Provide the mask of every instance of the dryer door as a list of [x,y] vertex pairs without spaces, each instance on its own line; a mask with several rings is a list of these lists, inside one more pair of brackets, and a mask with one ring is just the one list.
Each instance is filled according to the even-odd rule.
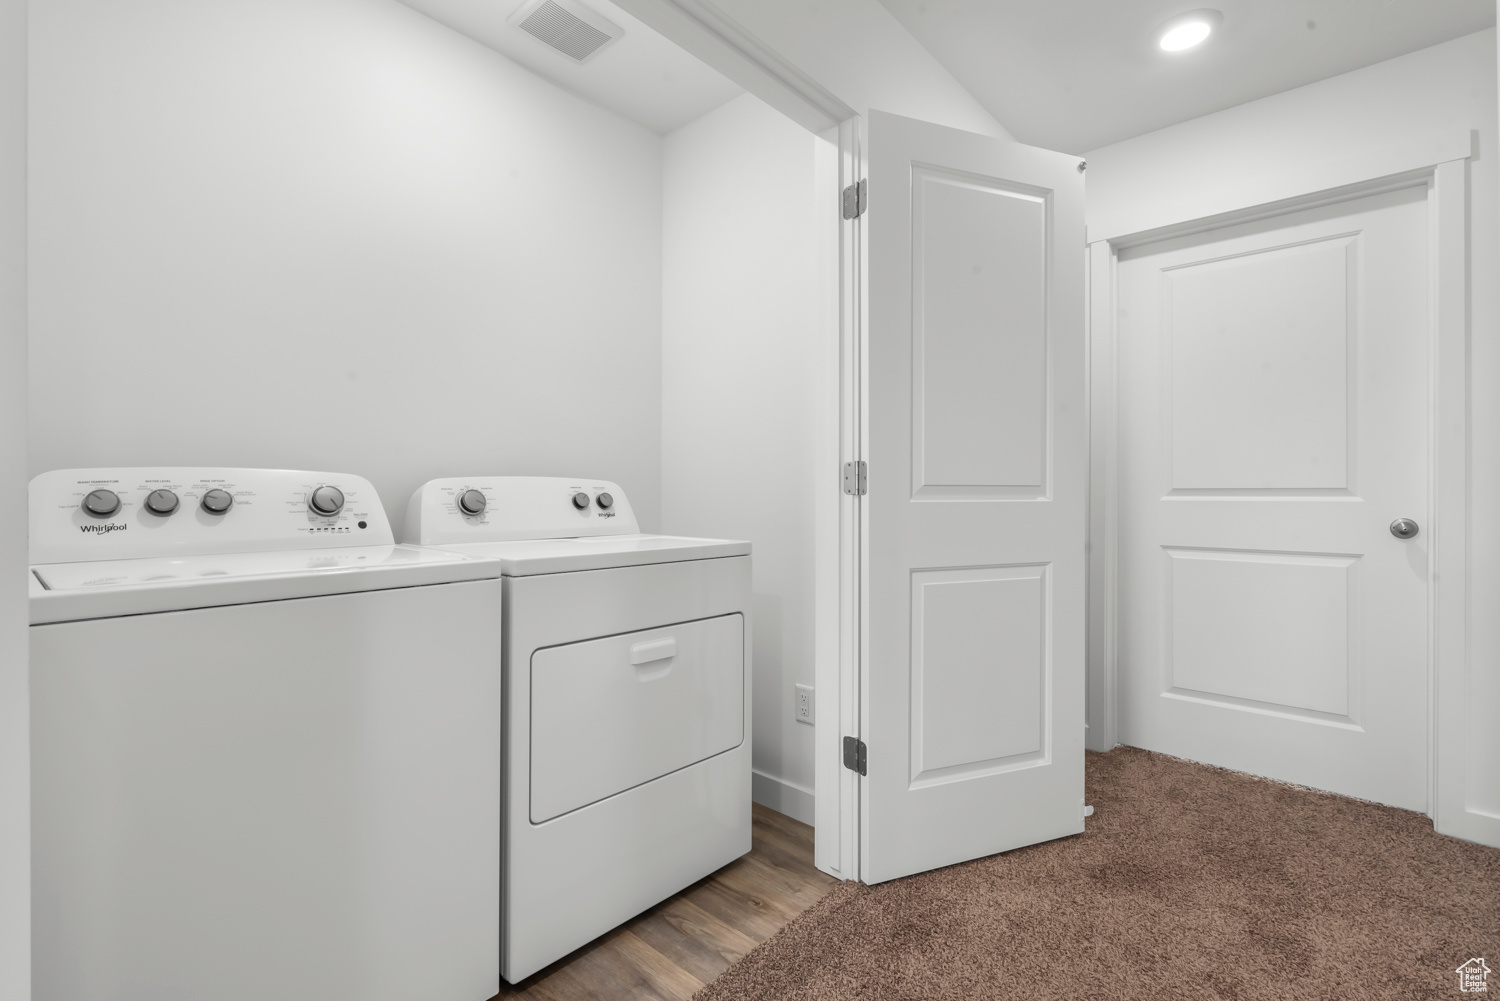
[[531,660],[531,726],[530,821],[537,825],[738,746],[744,739],[743,616],[733,614],[537,650]]

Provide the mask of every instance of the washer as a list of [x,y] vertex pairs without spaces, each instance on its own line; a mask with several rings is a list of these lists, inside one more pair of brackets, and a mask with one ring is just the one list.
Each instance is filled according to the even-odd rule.
[[595,480],[532,477],[473,477],[430,481],[412,496],[404,540],[500,561],[504,603],[488,613],[496,628],[504,615],[505,758],[503,763],[502,976],[513,984],[751,850],[750,690],[750,544],[743,542],[641,534],[627,496],[617,484]]
[[345,474],[243,469],[124,468],[51,471],[30,483],[34,1000],[39,1001],[431,999],[483,1001],[498,993],[500,753],[500,583],[497,565],[455,554],[397,545],[374,488],[364,479]]

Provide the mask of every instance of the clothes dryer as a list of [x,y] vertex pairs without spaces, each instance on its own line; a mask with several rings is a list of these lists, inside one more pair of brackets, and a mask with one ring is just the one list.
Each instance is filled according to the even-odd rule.
[[504,615],[505,738],[502,853],[502,976],[515,983],[745,853],[751,848],[750,693],[750,543],[642,534],[625,493],[614,482],[537,477],[472,477],[430,481],[414,494],[409,509],[404,541],[497,560],[503,571],[503,603],[489,612],[496,629]]
[[373,486],[355,475],[251,469],[134,468],[55,471],[30,484],[34,1000],[41,1001],[143,1001],[150,999],[407,1001],[416,998],[485,1001],[499,990],[500,585],[496,565],[453,553],[397,545]]

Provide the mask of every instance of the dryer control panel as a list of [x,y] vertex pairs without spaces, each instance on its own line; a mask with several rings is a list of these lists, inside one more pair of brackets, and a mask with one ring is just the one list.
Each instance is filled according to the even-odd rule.
[[574,478],[509,476],[444,478],[429,481],[414,493],[409,505],[402,542],[424,545],[441,545],[468,542],[514,541],[640,534],[639,525],[624,491],[614,482]]
[[393,533],[374,487],[362,477],[341,473],[206,467],[134,467],[56,470],[34,477],[29,488],[30,563],[37,564],[128,559],[191,554],[210,554],[393,545]]

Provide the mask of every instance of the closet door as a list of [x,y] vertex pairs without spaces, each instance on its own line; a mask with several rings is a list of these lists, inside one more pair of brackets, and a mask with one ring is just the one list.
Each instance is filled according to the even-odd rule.
[[1086,464],[1083,181],[1079,158],[872,111],[868,128],[866,419],[867,494],[863,499],[865,589],[862,708],[866,776],[861,782],[861,877],[880,881],[1083,831]]
[[1119,641],[1120,739],[1132,745],[1415,811],[1428,810],[1429,505],[1428,495],[1432,274],[1428,181],[1150,244],[1120,252],[1117,275],[1119,365]]

